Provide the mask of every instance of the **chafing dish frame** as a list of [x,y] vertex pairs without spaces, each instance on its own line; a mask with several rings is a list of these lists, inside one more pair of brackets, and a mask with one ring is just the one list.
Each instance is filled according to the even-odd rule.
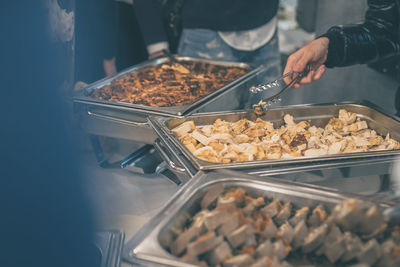
[[[328,167],[331,166],[337,167],[348,166],[352,164],[363,164],[364,161],[383,162],[389,162],[393,160],[395,156],[400,155],[400,150],[396,150],[365,152],[338,154],[322,156],[299,157],[291,159],[264,160],[243,162],[225,163],[214,163],[201,160],[193,155],[171,130],[185,121],[192,120],[198,125],[212,124],[218,118],[233,122],[246,118],[250,120],[255,120],[258,116],[251,110],[234,111],[214,112],[197,114],[178,119],[164,118],[150,116],[148,120],[162,142],[166,147],[176,155],[182,154],[197,170],[212,170],[225,168],[242,169],[251,169],[263,167],[289,167],[296,164],[307,166],[314,165],[318,168],[322,166]],[[292,115],[295,121],[311,120],[311,125],[321,126],[326,124],[332,117],[338,114],[339,109],[345,108],[346,110],[357,113],[357,116],[367,121],[370,128],[375,130],[378,134],[385,135],[389,133],[396,140],[400,140],[400,118],[385,112],[375,105],[366,101],[362,101],[358,103],[354,102],[331,103],[325,104],[310,104],[279,107],[269,109],[261,118],[265,120],[273,122],[275,126],[283,124],[283,116],[288,113]],[[313,116],[312,111],[318,111]]]
[[[218,89],[210,94],[199,99],[193,103],[181,106],[165,107],[157,107],[113,101],[104,101],[96,99],[90,96],[93,90],[97,90],[110,83],[114,80],[131,73],[139,72],[144,68],[164,63],[169,62],[168,57],[160,57],[128,68],[113,76],[105,78],[91,84],[87,87],[76,92],[73,97],[75,112],[79,119],[81,127],[87,132],[92,134],[125,139],[151,144],[156,138],[147,121],[148,115],[178,118],[184,115],[189,115],[198,112],[217,111],[218,106],[226,107],[220,103],[225,98],[231,94],[240,94],[240,96],[245,96],[249,94],[244,89],[255,83],[258,74],[264,69],[263,65],[259,66],[255,66],[251,64],[236,62],[230,62],[200,59],[188,57],[176,57],[182,61],[189,61],[209,63],[221,66],[236,67],[244,68],[248,70],[246,74]],[[223,103],[228,105],[225,109],[234,109],[243,108],[242,105],[245,101],[224,101]],[[235,96],[234,99],[242,97]]]
[[382,207],[387,208],[396,205],[391,202],[381,202],[369,197],[365,197],[349,193],[341,193],[336,190],[329,189],[319,186],[307,185],[294,182],[280,180],[269,177],[265,178],[236,173],[236,176],[228,175],[224,173],[216,171],[211,173],[199,172],[187,183],[161,208],[160,212],[156,215],[136,233],[137,234],[125,244],[123,255],[124,260],[134,264],[157,266],[194,266],[181,261],[166,250],[161,243],[170,241],[170,237],[166,236],[168,228],[174,224],[182,213],[188,210],[190,206],[203,195],[205,194],[205,190],[216,184],[220,183],[224,184],[226,188],[235,187],[241,187],[251,191],[261,192],[258,196],[263,196],[272,197],[284,201],[291,201],[293,205],[298,206],[307,205],[314,207],[321,203],[329,209],[342,200],[354,197],[364,200],[376,203]]

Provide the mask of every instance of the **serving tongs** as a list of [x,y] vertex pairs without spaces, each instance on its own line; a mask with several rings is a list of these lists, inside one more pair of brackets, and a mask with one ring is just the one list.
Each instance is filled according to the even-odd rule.
[[178,65],[178,66],[183,73],[190,73],[190,70],[186,67],[172,54],[167,50],[163,49],[162,51],[164,55],[168,57],[171,61],[172,62],[177,65]]
[[[297,83],[303,78],[307,76],[311,69],[311,66],[306,66],[306,68],[295,77],[291,82],[287,84],[277,93],[261,101],[257,104],[253,104],[253,109],[256,115],[261,116],[266,112],[268,106],[281,100],[280,96],[283,92]],[[294,71],[290,71],[280,77],[276,80],[272,82],[264,84],[261,84],[257,86],[253,86],[249,88],[249,91],[253,93],[257,93],[280,86],[280,81],[289,76],[295,73]]]

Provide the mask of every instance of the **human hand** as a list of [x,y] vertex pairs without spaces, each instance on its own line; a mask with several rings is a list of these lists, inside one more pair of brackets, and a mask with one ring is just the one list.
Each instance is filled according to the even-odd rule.
[[164,55],[164,53],[161,49],[161,51],[159,51],[152,53],[149,55],[149,59],[153,59],[158,57]]
[[303,78],[303,79],[292,87],[299,88],[301,84],[308,84],[316,80],[320,79],[325,71],[325,66],[322,64],[326,61],[328,54],[329,39],[325,37],[322,37],[312,41],[308,44],[289,56],[284,72],[285,74],[293,70],[294,74],[290,75],[284,79],[285,83],[288,84],[295,78],[297,74],[303,71],[308,64],[311,68],[312,69],[307,76]]
[[107,77],[111,76],[117,73],[116,62],[115,56],[114,58],[110,59],[111,60],[104,59],[103,62],[103,66],[104,72],[106,76]]
[[75,83],[74,88],[75,91],[78,91],[88,86],[88,84],[84,82],[80,81],[79,81]]

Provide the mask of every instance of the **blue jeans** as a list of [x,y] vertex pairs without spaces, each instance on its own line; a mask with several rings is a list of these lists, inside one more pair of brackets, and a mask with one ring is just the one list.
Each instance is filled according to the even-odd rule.
[[[178,55],[206,59],[252,63],[258,65],[264,64],[265,68],[260,74],[259,73],[257,82],[261,83],[274,80],[281,75],[281,61],[279,49],[278,35],[276,31],[272,39],[265,45],[253,51],[244,51],[235,49],[230,46],[220,37],[216,31],[204,29],[184,29],[180,41],[178,49]],[[255,103],[269,95],[265,92],[255,94],[251,94],[249,102],[244,105],[248,108]]]

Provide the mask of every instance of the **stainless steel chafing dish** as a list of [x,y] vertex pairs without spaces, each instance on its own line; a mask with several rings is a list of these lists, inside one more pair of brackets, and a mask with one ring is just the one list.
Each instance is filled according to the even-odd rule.
[[[193,120],[196,125],[202,125],[211,124],[218,118],[232,122],[245,118],[254,121],[257,117],[253,111],[246,110],[244,111],[230,111],[214,113],[205,113],[174,119],[169,118],[151,117],[149,120],[160,140],[159,144],[155,146],[160,150],[164,150],[162,154],[171,167],[178,172],[187,171],[189,174],[195,172],[192,170],[212,170],[226,168],[231,168],[244,170],[249,173],[254,172],[262,175],[264,169],[289,169],[308,168],[313,167],[317,168],[326,167],[344,167],[381,162],[391,162],[396,155],[400,155],[400,150],[365,152],[341,154],[313,157],[300,157],[292,159],[283,159],[228,163],[214,163],[201,160],[195,157],[179,140],[170,130],[188,120]],[[267,111],[267,113],[260,118],[273,122],[277,127],[283,123],[283,116],[288,113],[292,115],[295,121],[307,120],[311,120],[311,125],[321,126],[326,124],[339,110],[343,108],[352,112],[357,113],[357,116],[367,121],[370,128],[375,130],[378,134],[383,135],[390,133],[390,136],[396,140],[400,140],[400,120],[399,118],[379,110],[379,108],[368,102],[362,102],[360,103],[316,104],[300,105],[272,108]]]
[[[222,173],[214,172],[208,173],[200,172],[179,190],[161,210],[157,215],[153,218],[125,245],[123,255],[125,260],[134,264],[157,266],[193,266],[182,262],[176,257],[170,254],[166,249],[170,243],[172,238],[171,233],[171,228],[175,226],[180,225],[182,217],[186,216],[185,213],[193,215],[198,208],[198,202],[212,186],[223,184],[225,188],[240,187],[246,190],[250,195],[271,198],[286,202],[289,201],[296,207],[308,206],[312,208],[322,203],[328,212],[338,203],[343,200],[349,198],[360,197],[352,194],[348,194],[320,187],[303,185],[291,182],[284,182],[271,178],[265,178],[246,176],[241,175],[233,176]],[[391,207],[393,203],[378,202],[371,198],[360,198],[374,202],[384,208]]]
[[115,230],[111,230],[109,231],[104,231],[96,232],[94,237],[95,241],[95,247],[97,248],[98,254],[99,267],[116,267],[120,266],[121,256],[123,246],[125,238],[125,233]]
[[210,63],[215,65],[237,67],[248,69],[250,71],[238,79],[191,104],[177,107],[156,107],[120,102],[103,101],[95,99],[89,96],[91,92],[111,83],[115,79],[131,72],[139,72],[143,68],[160,64],[170,61],[167,57],[163,57],[145,62],[127,69],[109,78],[103,79],[90,85],[84,89],[77,92],[73,98],[76,113],[79,119],[81,127],[87,132],[92,134],[125,139],[152,144],[156,137],[147,122],[147,116],[152,115],[161,116],[171,118],[178,118],[184,115],[189,115],[198,112],[205,112],[243,108],[243,103],[245,103],[248,96],[247,88],[254,84],[258,73],[263,69],[263,66],[256,67],[243,63],[228,62],[198,59],[187,57],[176,57],[182,61],[189,61]]

